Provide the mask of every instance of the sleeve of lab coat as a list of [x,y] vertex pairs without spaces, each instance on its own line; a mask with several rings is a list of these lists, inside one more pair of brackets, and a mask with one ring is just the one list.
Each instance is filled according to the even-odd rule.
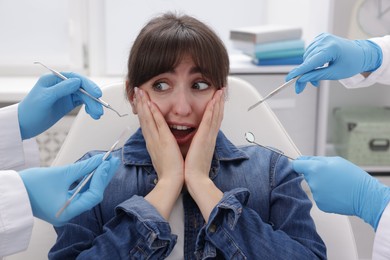
[[9,169],[22,169],[39,165],[39,153],[34,139],[22,141],[20,133],[17,112],[17,105],[14,105],[0,109],[0,257],[25,250],[28,246],[31,235],[33,224],[33,216],[27,192],[21,179],[17,172]]
[[346,87],[349,88],[354,88],[365,87],[370,86],[376,83],[382,83],[380,84],[390,85],[390,35],[387,36],[369,39],[373,42],[379,45],[382,50],[383,55],[382,62],[381,66],[376,70],[370,74],[367,78],[363,77],[360,73],[350,78],[344,79],[339,81]]
[[384,259],[382,260],[389,259],[390,259],[390,203],[389,203],[382,214],[376,233],[374,242],[372,259],[375,260]]
[[28,195],[24,185],[18,173],[9,169],[8,171],[0,171],[0,257],[12,254],[27,249],[31,236],[33,225],[33,217]]
[[17,111],[18,104],[14,105],[10,106],[0,109],[0,170],[18,170],[33,167],[39,166],[39,156],[38,147],[36,143],[35,139],[31,139],[22,141],[20,132]]

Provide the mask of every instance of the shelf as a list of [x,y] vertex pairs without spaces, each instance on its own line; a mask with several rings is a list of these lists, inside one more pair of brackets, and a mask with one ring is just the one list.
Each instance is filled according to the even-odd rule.
[[230,56],[229,54],[230,64],[230,74],[286,74],[296,67],[296,65],[292,65],[286,66],[287,65],[275,66],[257,66],[252,63],[250,57],[246,55],[240,54],[231,54]]

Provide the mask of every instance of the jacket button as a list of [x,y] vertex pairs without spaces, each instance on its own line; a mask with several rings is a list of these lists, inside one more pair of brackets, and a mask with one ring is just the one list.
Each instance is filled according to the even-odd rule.
[[158,182],[158,179],[156,177],[153,182],[154,182],[155,186]]
[[209,232],[212,233],[214,233],[215,232],[217,228],[215,224],[211,224],[209,228]]

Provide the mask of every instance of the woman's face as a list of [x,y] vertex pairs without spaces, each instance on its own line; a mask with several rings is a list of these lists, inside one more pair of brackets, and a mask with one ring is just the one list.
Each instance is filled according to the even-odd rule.
[[[139,87],[149,95],[151,101],[157,105],[176,140],[184,157],[186,156],[192,140],[200,124],[206,107],[208,103],[212,98],[218,87],[212,85],[211,81],[203,77],[195,65],[191,57],[186,56],[182,59],[174,70],[156,76]],[[132,111],[137,112],[134,106]]]

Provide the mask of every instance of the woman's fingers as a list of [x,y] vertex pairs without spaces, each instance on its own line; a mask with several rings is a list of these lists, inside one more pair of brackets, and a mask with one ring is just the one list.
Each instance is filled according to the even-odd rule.
[[224,107],[224,90],[222,89],[217,91],[216,91],[212,99],[207,106],[200,125],[199,130],[199,131],[203,132],[212,138],[216,138],[216,136],[220,128],[223,117]]
[[142,132],[146,140],[149,139],[155,140],[157,136],[156,135],[158,130],[149,105],[148,104],[150,101],[148,95],[142,90],[136,87],[135,90],[135,97],[134,101],[137,109],[139,121],[141,126]]
[[225,95],[226,88],[221,88],[223,89],[218,90],[215,94],[216,103],[214,109],[214,115],[215,119],[213,119],[213,129],[217,134],[219,130],[223,119],[224,111]]
[[206,108],[201,122],[198,130],[192,142],[188,153],[185,161],[186,165],[186,174],[200,173],[203,175],[208,176],[211,164],[212,157],[214,152],[216,140],[220,126],[222,120],[223,114],[224,103],[223,90],[218,90],[214,95],[214,96],[209,102]]

